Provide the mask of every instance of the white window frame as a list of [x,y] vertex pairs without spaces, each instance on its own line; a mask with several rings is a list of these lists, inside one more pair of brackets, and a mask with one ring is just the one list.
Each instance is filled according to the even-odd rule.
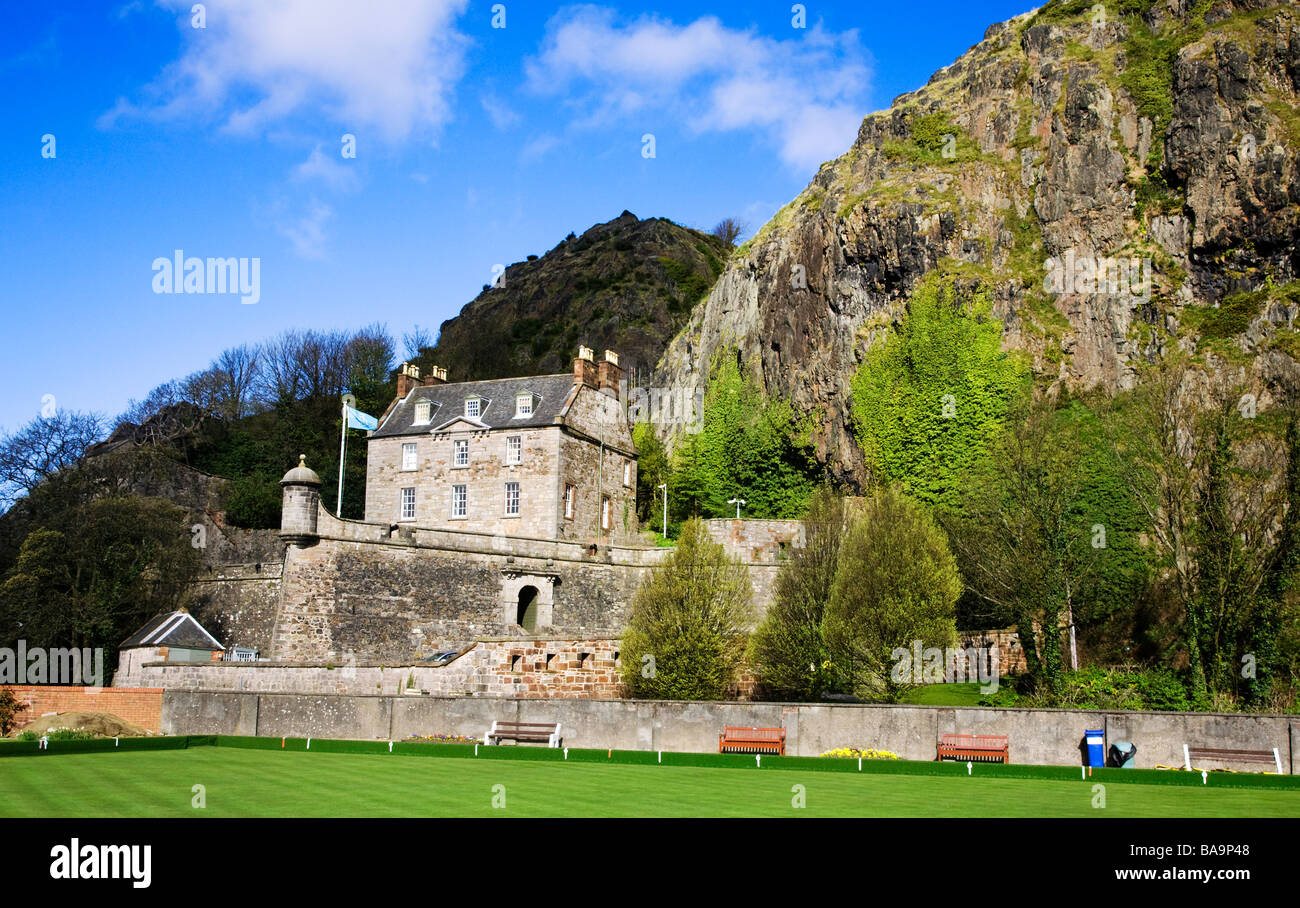
[[566,483],[564,490],[564,518],[570,520],[574,519],[575,509],[576,487],[573,483]]
[[518,465],[522,463],[522,436],[506,436],[506,446],[505,463],[508,465]]
[[415,405],[413,424],[418,425],[428,424],[431,420],[432,416],[432,405],[430,401],[426,400],[418,400]]
[[468,517],[468,486],[465,484],[454,484],[452,488],[451,515],[452,519],[464,519]]
[[521,497],[520,484],[517,482],[507,482],[505,485],[505,516],[519,516],[521,512]]
[[625,461],[624,464],[623,483],[624,487],[631,487],[632,483],[632,461]]
[[611,530],[612,518],[612,499],[608,496],[603,496],[601,507],[601,526],[602,530],[607,531]]
[[452,463],[452,468],[465,468],[470,465],[469,456],[469,439],[453,439],[452,446],[453,450]]
[[416,491],[415,487],[405,487],[401,489],[400,508],[400,519],[405,520],[414,520],[416,516]]
[[464,415],[469,418],[478,419],[481,417],[482,409],[482,400],[476,397],[466,398],[464,405]]
[[414,442],[402,444],[402,452],[401,469],[404,471],[412,471],[418,469],[418,445]]
[[533,414],[533,395],[530,393],[516,395],[516,407],[515,418],[530,416]]

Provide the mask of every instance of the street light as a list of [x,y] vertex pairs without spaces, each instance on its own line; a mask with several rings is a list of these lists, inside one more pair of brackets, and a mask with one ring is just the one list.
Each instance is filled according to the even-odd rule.
[[728,499],[728,504],[736,504],[736,519],[740,519],[740,507],[746,504],[746,500],[739,498]]
[[667,536],[667,487],[666,483],[658,485],[656,488],[663,490],[663,535],[666,540]]

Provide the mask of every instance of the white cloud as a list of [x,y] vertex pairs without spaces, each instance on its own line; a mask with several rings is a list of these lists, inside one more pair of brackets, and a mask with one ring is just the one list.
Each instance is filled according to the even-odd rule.
[[854,30],[835,35],[818,25],[781,40],[727,27],[714,17],[703,17],[683,26],[651,16],[622,24],[612,10],[591,5],[564,9],[550,20],[541,50],[526,66],[529,87],[540,93],[569,93],[579,124],[590,125],[668,112],[682,117],[687,127],[699,133],[741,130],[756,131],[775,144],[784,162],[806,169],[844,152],[852,144],[867,107],[870,85],[869,59]]
[[530,140],[521,148],[519,156],[522,161],[534,160],[543,156],[560,144],[559,138],[546,132]]
[[498,130],[505,130],[519,122],[520,116],[505,103],[500,100],[495,94],[487,93],[480,100],[481,105]]
[[307,160],[295,166],[291,175],[295,181],[308,181],[317,180],[338,191],[350,191],[355,189],[359,182],[354,163],[345,162],[341,157],[337,158],[326,154],[321,146],[317,145]]
[[333,215],[333,210],[327,205],[312,197],[305,211],[294,214],[287,213],[285,204],[277,204],[273,211],[276,231],[289,240],[296,254],[303,258],[316,260],[325,259],[327,238],[325,231],[325,224]]
[[393,142],[413,134],[434,134],[450,117],[450,92],[463,71],[466,40],[453,26],[469,0],[277,0],[227,0],[209,5],[204,29],[190,28],[191,0],[158,0],[176,13],[185,44],[182,54],[144,91],[149,98],[132,106],[121,101],[107,122],[124,113],[140,112],[159,117],[207,115],[232,132],[256,132],[296,113],[319,120],[323,115],[352,133],[368,129]]

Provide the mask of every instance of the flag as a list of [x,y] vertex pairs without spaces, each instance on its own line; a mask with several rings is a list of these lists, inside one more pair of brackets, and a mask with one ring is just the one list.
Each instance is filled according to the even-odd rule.
[[377,418],[345,405],[344,409],[345,411],[347,428],[374,430],[378,428],[378,422]]

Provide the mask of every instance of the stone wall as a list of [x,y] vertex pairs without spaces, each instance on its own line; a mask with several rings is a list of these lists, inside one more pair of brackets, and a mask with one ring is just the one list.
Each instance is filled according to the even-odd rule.
[[[353,660],[393,663],[415,661],[438,652],[461,649],[480,637],[522,637],[534,634],[595,638],[616,636],[625,625],[631,601],[647,569],[667,556],[667,549],[609,546],[414,527],[391,533],[387,526],[337,519],[321,508],[318,513],[318,541],[311,545],[288,545],[270,657],[280,661],[316,662]],[[537,591],[537,622],[528,630],[519,621],[520,592]]]
[[26,708],[15,716],[15,728],[20,729],[47,714],[73,711],[102,712],[110,713],[126,721],[156,733],[160,732],[163,692],[161,688],[132,687],[128,688],[37,685],[5,685]]
[[446,664],[381,664],[353,662],[310,664],[284,662],[202,663],[148,662],[114,678],[115,687],[144,686],[180,690],[214,690],[254,692],[408,696],[421,695],[508,698],[608,698],[622,695],[618,640],[531,637],[480,640]]
[[[786,728],[788,754],[812,757],[839,747],[872,747],[892,751],[904,759],[934,760],[939,736],[948,733],[1008,734],[1011,762],[1042,765],[1082,765],[1082,738],[1086,729],[1103,729],[1107,742],[1128,741],[1138,744],[1137,767],[1181,766],[1183,744],[1267,750],[1277,747],[1288,772],[1300,771],[1300,716],[1009,709],[874,705],[839,705],[567,699],[495,699],[468,697],[343,696],[168,690],[163,697],[163,730],[177,734],[222,733],[397,740],[414,735],[455,734],[481,738],[493,721],[559,722],[566,746],[685,752],[716,752],[718,735],[726,725]],[[1258,764],[1235,767],[1260,771]]]
[[796,549],[804,547],[806,536],[802,522],[798,520],[714,518],[703,521],[711,537],[722,545],[729,556],[750,563],[778,562],[784,560]]
[[247,564],[208,565],[190,586],[187,606],[196,619],[227,648],[238,646],[250,647],[268,655],[272,647],[272,637],[280,595],[283,569],[282,553],[276,552],[277,560]]

